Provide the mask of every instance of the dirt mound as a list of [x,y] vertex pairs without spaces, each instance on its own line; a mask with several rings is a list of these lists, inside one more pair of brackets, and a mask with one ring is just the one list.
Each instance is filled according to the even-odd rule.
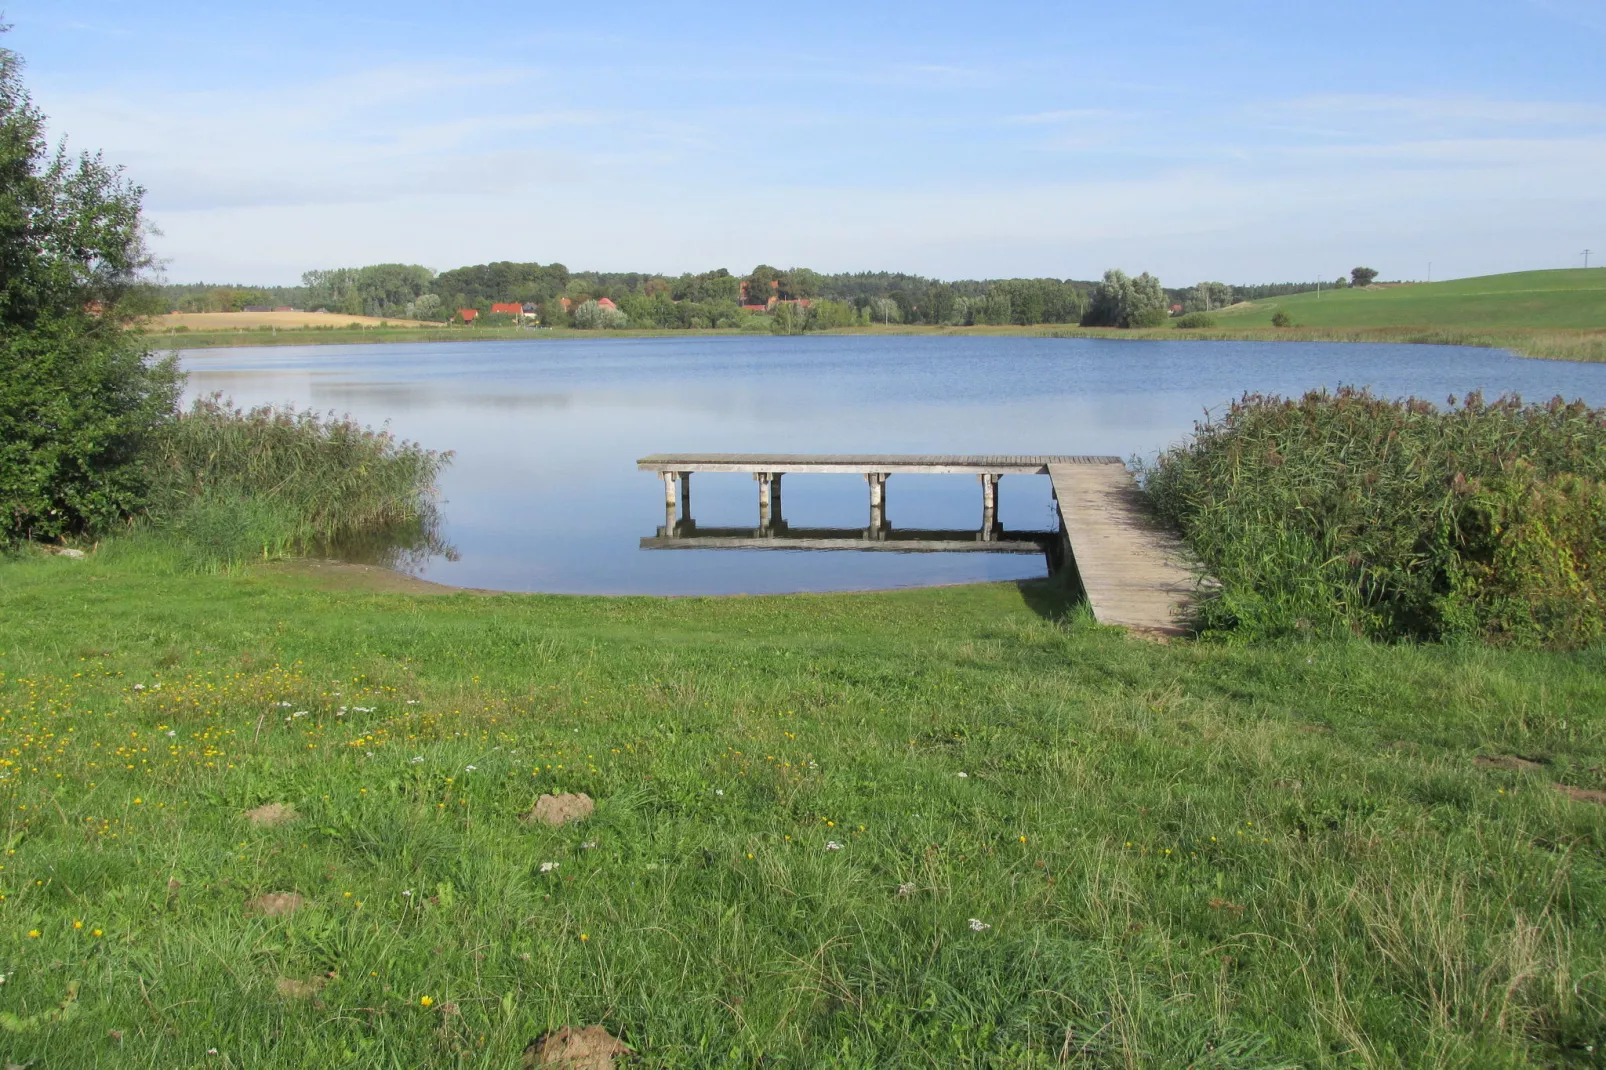
[[635,1054],[631,1048],[599,1026],[589,1026],[578,1030],[566,1026],[538,1038],[525,1048],[522,1065],[528,1070],[547,1067],[557,1070],[613,1070],[615,1058]]
[[290,822],[296,819],[298,815],[293,804],[269,803],[245,812],[245,816],[254,827],[272,827]]
[[541,822],[554,827],[583,820],[591,815],[595,807],[594,801],[585,793],[573,794],[541,795],[532,810],[521,817],[527,823]]
[[246,913],[267,916],[278,916],[290,914],[306,905],[306,900],[297,892],[276,892],[261,895],[245,901]]
[[1499,755],[1497,756],[1478,756],[1474,758],[1474,764],[1487,768],[1496,768],[1509,771],[1528,772],[1540,771],[1544,768],[1544,764],[1534,760],[1515,755]]

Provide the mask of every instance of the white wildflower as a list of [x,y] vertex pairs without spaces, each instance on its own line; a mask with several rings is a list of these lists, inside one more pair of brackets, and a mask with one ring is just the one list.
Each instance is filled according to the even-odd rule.
[[142,683],[135,683],[133,686],[133,690],[140,691],[145,690],[145,685]]
[[897,894],[901,897],[907,897],[912,895],[916,889],[915,883],[911,882],[907,882],[899,885]]
[[165,734],[170,738],[176,738],[176,730],[168,730]]
[[968,778],[968,773],[962,771],[957,773],[958,778]]
[[595,841],[586,841],[581,844],[581,848],[586,850],[593,849],[597,846]]
[[715,789],[715,794],[722,797],[726,793],[724,793],[723,789]]
[[471,764],[466,766],[464,771],[469,772],[475,771],[477,767]]
[[554,871],[559,868],[560,863],[555,861],[541,862],[540,869],[540,873],[548,873]]
[[991,925],[976,918],[971,918],[968,923],[971,930],[975,932],[981,932],[991,928]]
[[413,891],[410,889],[404,890],[401,894],[405,897],[410,897],[413,895]]
[[842,850],[842,845],[835,841],[827,841],[825,848],[828,850]]
[[422,763],[424,760],[423,756],[416,756],[410,760],[414,764]]

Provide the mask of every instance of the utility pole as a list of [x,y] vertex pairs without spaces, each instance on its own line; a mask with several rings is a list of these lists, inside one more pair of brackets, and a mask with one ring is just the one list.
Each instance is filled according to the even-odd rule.
[[1432,282],[1432,263],[1430,260],[1428,264],[1427,282],[1430,283]]

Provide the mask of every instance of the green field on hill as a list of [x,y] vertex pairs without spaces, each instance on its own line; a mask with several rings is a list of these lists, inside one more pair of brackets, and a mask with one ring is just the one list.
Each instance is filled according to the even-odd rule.
[[[1603,656],[1324,641],[1248,646],[1140,642],[1066,612],[1064,593],[1046,582],[872,594],[715,599],[581,598],[384,590],[301,564],[198,576],[173,570],[159,547],[112,542],[82,561],[34,555],[0,562],[0,779],[7,849],[0,865],[0,1059],[30,1066],[519,1066],[529,1040],[556,1026],[602,1026],[640,1053],[632,1067],[1449,1067],[1594,1066],[1606,1041],[1606,799]],[[559,828],[521,819],[545,792],[586,792],[597,804],[589,821]]]
[[1382,327],[1507,328],[1606,330],[1606,268],[1521,272],[1446,281],[1363,288],[1337,289],[1291,295],[1249,303],[1214,313],[1221,328],[1269,326],[1276,311],[1285,311],[1298,327]]

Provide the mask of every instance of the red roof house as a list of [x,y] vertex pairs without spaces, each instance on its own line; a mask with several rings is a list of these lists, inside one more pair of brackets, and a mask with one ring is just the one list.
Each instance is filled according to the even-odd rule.
[[617,307],[615,303],[610,299],[606,297],[602,297],[597,300],[597,304],[601,307],[609,309],[616,309]]
[[523,307],[520,303],[492,303],[490,311],[494,314],[506,314],[516,316],[522,315]]
[[458,314],[465,323],[472,322],[479,314],[478,310],[474,309],[459,309]]

